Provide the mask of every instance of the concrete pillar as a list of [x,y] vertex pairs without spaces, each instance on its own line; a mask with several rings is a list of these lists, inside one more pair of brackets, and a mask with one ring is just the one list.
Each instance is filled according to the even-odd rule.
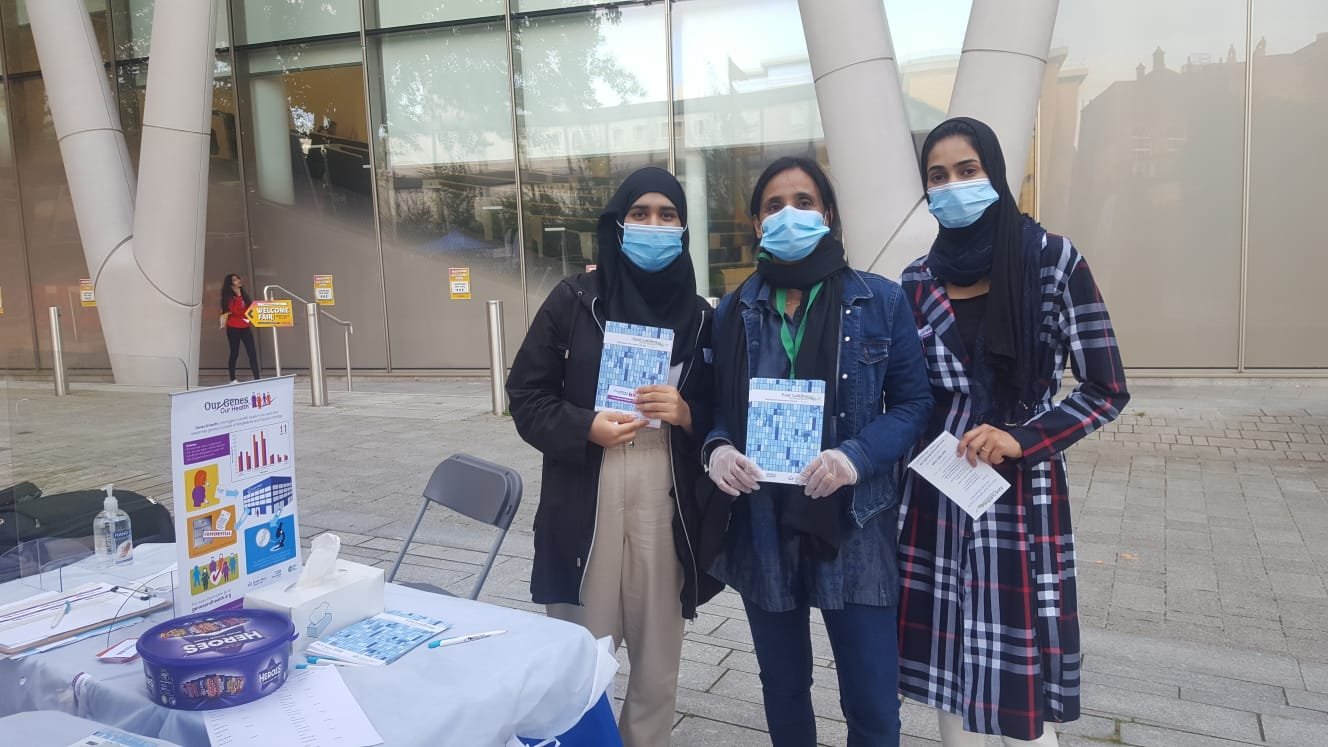
[[[135,222],[136,180],[90,18],[83,0],[43,0],[27,6],[87,264],[97,292],[98,310],[117,383],[179,386],[196,380],[200,323],[203,218],[207,191],[207,138],[210,103],[215,2],[163,3],[156,9],[142,153],[144,181],[149,185],[137,203],[148,206]],[[135,245],[135,228],[148,236],[146,249]]]
[[881,0],[798,0],[830,162],[832,177],[840,205],[846,249],[851,266],[869,269],[923,196],[890,33]]
[[[833,174],[840,200],[851,264],[896,279],[907,264],[928,250],[938,227],[926,207],[882,4],[876,0],[799,0]],[[1002,141],[1012,190],[1018,194],[1026,168],[1044,68],[1058,5],[1057,0],[974,0],[949,114],[973,116],[989,123]]]
[[215,62],[216,0],[195,0],[191,2],[158,2],[155,8],[143,124],[137,204],[142,207],[135,217],[134,255],[139,269],[159,294],[150,300],[156,315],[136,322],[146,337],[161,336],[157,343],[137,343],[130,352],[176,356],[186,361],[191,383],[197,382],[197,376],[202,310],[216,306],[202,298],[211,119]]
[[125,315],[146,283],[110,284],[102,282],[102,274],[109,263],[132,262],[135,176],[122,131],[116,100],[111,91],[90,17],[83,0],[44,0],[26,4],[54,128],[57,135],[88,270],[93,279],[107,348],[114,355],[135,333]]
[[1007,164],[1007,174],[1012,192],[1018,196],[1026,172],[1045,68],[1058,9],[1058,0],[974,0],[949,112],[951,116],[970,116],[988,123],[999,137]]

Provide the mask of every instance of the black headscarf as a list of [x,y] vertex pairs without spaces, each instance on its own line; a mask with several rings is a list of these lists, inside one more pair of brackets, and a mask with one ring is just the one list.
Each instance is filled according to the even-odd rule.
[[932,149],[939,140],[956,135],[968,135],[999,198],[972,226],[953,229],[941,227],[925,262],[936,279],[962,286],[971,285],[990,276],[990,286],[985,323],[985,349],[994,374],[996,405],[1005,416],[1030,393],[1036,350],[1037,320],[1040,309],[1039,245],[1040,231],[1025,231],[1026,223],[1036,230],[1036,224],[1022,215],[1008,184],[1006,164],[998,138],[988,125],[970,117],[955,117],[937,126],[923,143],[920,166],[925,189],[927,185],[927,162]]
[[658,272],[645,272],[622,254],[622,225],[631,206],[644,194],[660,193],[672,202],[683,225],[687,226],[687,207],[685,194],[678,180],[665,169],[646,166],[626,178],[600,216],[597,227],[598,249],[596,273],[600,297],[605,301],[609,320],[671,329],[675,332],[672,362],[677,364],[691,357],[702,312],[697,295],[693,263],[688,250],[688,230],[682,234],[682,253],[676,260]]

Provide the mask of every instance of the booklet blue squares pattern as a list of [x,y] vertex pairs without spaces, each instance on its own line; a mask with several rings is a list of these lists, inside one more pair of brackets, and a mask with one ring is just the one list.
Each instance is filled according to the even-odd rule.
[[796,484],[801,482],[800,473],[820,453],[826,385],[822,380],[754,378],[750,381],[747,435],[747,455],[765,472],[765,482]]
[[[674,330],[609,321],[605,326],[604,343],[601,356],[595,402],[595,411],[615,410],[636,414],[635,391],[638,387],[667,384],[674,339]],[[651,420],[650,427],[659,427],[659,420]]]
[[396,610],[389,610],[353,624],[322,640],[312,642],[307,648],[307,654],[367,665],[389,665],[420,644],[451,627],[445,622],[415,613]]

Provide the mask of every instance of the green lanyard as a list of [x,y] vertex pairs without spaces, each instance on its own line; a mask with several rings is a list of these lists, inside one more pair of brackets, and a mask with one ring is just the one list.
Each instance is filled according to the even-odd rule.
[[781,320],[781,340],[789,361],[789,379],[796,378],[796,360],[803,342],[808,314],[822,287],[823,281],[813,284],[803,308],[803,315],[801,319],[795,337],[790,331],[785,311],[786,305],[786,291],[783,287],[775,290],[775,300]]

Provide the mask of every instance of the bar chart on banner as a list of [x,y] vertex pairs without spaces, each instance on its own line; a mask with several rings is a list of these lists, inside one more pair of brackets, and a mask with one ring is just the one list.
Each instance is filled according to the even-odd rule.
[[233,433],[231,449],[233,476],[236,480],[259,475],[286,466],[290,460],[290,435],[288,425],[282,423],[271,426]]

